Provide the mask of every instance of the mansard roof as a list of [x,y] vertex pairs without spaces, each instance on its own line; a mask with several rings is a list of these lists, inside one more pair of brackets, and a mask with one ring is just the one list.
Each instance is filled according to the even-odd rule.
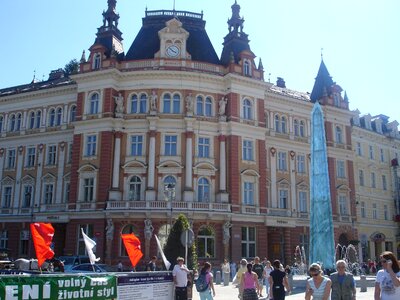
[[124,60],[131,60],[150,59],[154,58],[155,53],[160,50],[160,41],[158,33],[160,30],[166,27],[166,22],[176,17],[183,25],[181,26],[190,33],[187,42],[187,50],[193,60],[215,64],[220,64],[220,61],[210,40],[205,29],[206,22],[203,19],[203,14],[194,13],[185,11],[165,10],[157,10],[155,11],[146,11],[146,15],[142,20],[142,26],[126,55]]

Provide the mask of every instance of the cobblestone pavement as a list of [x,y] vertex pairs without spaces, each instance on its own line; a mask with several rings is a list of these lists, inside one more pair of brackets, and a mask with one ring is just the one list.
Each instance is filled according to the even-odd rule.
[[[238,289],[231,284],[229,286],[225,286],[218,284],[220,285],[215,285],[216,295],[215,300],[233,300],[238,299]],[[305,282],[305,278],[300,278],[296,280],[295,277],[293,291],[290,295],[285,297],[286,300],[303,300],[304,298]],[[367,290],[366,292],[360,292],[360,287],[357,288],[357,300],[370,300],[374,299],[374,289],[373,284],[374,286],[375,277],[369,275],[368,279]],[[200,300],[199,294],[196,292],[194,287],[193,294],[193,300]],[[265,300],[269,300],[266,298],[258,298]],[[359,285],[359,280],[357,280],[357,284]],[[265,295],[265,286],[263,292]]]

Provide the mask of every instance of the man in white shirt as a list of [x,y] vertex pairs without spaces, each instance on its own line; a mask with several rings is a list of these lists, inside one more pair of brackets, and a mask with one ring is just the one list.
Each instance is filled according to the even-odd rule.
[[186,265],[184,263],[184,258],[180,257],[177,258],[177,263],[174,267],[172,273],[175,286],[175,300],[187,300],[187,280],[188,282],[187,276],[190,272]]

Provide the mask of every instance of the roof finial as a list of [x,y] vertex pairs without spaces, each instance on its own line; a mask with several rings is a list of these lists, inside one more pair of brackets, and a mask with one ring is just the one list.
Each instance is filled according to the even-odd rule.
[[323,50],[325,49],[321,48],[321,61],[323,61]]
[[173,2],[173,11],[175,11],[175,0]]

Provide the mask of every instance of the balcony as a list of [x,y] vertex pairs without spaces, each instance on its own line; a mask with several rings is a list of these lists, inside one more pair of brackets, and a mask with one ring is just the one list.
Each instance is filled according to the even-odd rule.
[[273,208],[269,208],[268,211],[268,215],[271,216],[289,217],[293,216],[292,215],[290,210],[288,209]]
[[189,210],[194,211],[202,211],[225,212],[230,212],[231,208],[230,204],[226,203],[220,203],[198,202],[180,202],[174,201],[170,202],[166,201],[108,201],[106,209],[109,210],[150,210],[154,211],[159,210],[168,210],[172,209],[175,211],[185,211]]

